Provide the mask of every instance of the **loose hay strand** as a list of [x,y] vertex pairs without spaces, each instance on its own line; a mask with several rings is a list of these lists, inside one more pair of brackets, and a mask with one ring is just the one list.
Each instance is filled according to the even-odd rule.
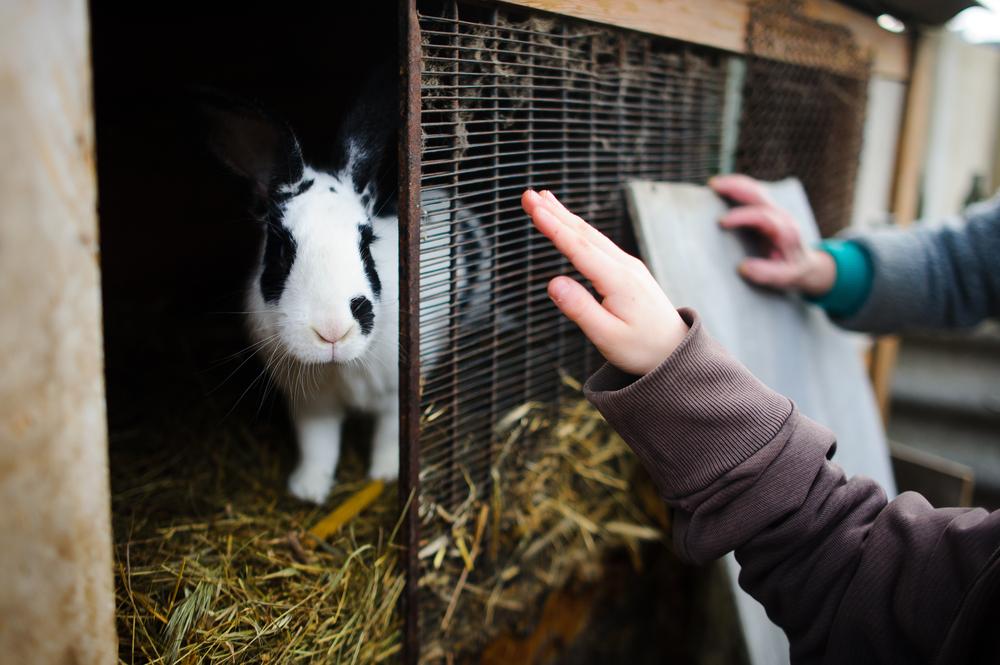
[[316,524],[309,530],[309,534],[319,540],[324,540],[332,534],[337,532],[342,526],[362,512],[367,507],[380,496],[384,488],[384,482],[380,480],[374,480],[368,484],[341,504],[332,512]]

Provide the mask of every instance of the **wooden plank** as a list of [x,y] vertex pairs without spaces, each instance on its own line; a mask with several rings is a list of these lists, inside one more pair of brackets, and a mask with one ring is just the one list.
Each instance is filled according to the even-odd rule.
[[691,42],[734,52],[744,52],[747,20],[749,15],[748,2],[744,0],[633,0],[626,2],[604,2],[596,0],[513,0],[507,4],[519,5]]
[[972,505],[974,482],[974,471],[967,466],[914,447],[890,441],[890,451],[899,491],[914,491],[920,493],[935,507],[968,507]]
[[[627,185],[627,198],[641,256],[674,304],[695,307],[716,340],[768,386],[795,401],[800,411],[838,434],[837,462],[851,474],[862,473],[876,480],[891,492],[892,480],[887,445],[855,336],[836,327],[823,311],[795,297],[753,287],[740,276],[735,267],[747,254],[743,236],[721,229],[716,221],[727,211],[724,202],[706,187],[686,184],[633,181]],[[820,239],[806,195],[797,179],[764,184],[773,200],[797,221],[800,235],[808,245]]]
[[906,81],[910,72],[910,45],[907,35],[891,33],[879,27],[874,18],[852,9],[840,3],[829,0],[807,0],[804,4],[803,13],[812,18],[845,26],[850,29],[857,43],[873,55],[873,74],[891,80]]
[[[892,197],[892,211],[896,224],[904,228],[915,220],[919,206],[920,179],[927,146],[933,88],[936,49],[934,41],[922,36],[916,40],[912,71],[910,75],[898,150]],[[887,336],[877,340],[872,350],[870,372],[872,382],[884,422],[888,422],[890,413],[891,383],[899,346],[899,337]]]
[[0,204],[0,298],[5,312],[0,318],[0,540],[0,660],[37,665],[76,663],[110,664],[116,662],[109,495],[96,206],[96,187],[87,4],[84,0],[8,0],[0,5]]
[[[506,4],[518,5],[640,31],[742,54],[746,49],[746,31],[750,0],[630,0],[626,2],[612,2],[597,0],[507,0]],[[894,80],[905,80],[909,72],[909,51],[906,37],[888,32],[879,27],[873,18],[830,0],[805,0],[803,7],[804,15],[845,26],[850,29],[860,46],[872,52],[875,75]]]
[[910,82],[907,93],[892,196],[892,210],[896,224],[906,227],[916,219],[919,204],[920,179],[927,146],[932,100],[936,54],[935,41],[921,36],[916,42],[912,74],[908,77]]

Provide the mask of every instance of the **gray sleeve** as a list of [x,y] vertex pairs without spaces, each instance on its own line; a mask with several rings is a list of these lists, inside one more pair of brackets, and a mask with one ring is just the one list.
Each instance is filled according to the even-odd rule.
[[966,222],[933,227],[920,226],[914,230],[893,230],[852,238],[868,252],[874,268],[874,277],[870,295],[859,311],[850,317],[834,320],[837,324],[848,329],[876,333],[898,332],[913,329],[955,328],[972,326],[986,318],[1000,314],[1000,195],[988,202],[969,209]]

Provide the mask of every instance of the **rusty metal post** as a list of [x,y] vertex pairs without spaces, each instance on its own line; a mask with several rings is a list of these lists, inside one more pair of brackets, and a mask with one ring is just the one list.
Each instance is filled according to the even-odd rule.
[[399,228],[400,329],[399,383],[400,416],[400,506],[405,513],[401,537],[404,546],[402,564],[406,577],[406,585],[401,600],[404,623],[403,663],[416,663],[419,656],[419,620],[417,600],[419,574],[417,554],[419,533],[418,524],[420,414],[419,300],[420,254],[420,167],[421,163],[420,88],[421,56],[419,28],[415,0],[400,0],[400,43]]

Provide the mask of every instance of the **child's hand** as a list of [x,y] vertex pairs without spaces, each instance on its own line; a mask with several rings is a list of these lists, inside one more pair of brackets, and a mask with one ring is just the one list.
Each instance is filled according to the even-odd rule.
[[621,370],[634,375],[643,375],[653,370],[670,355],[686,335],[688,328],[641,260],[626,254],[608,238],[564,207],[551,192],[527,190],[522,197],[522,207],[531,216],[535,226],[564,254],[582,275],[589,279],[603,299],[600,303],[580,284],[566,276],[555,277],[548,285],[548,295],[569,319],[575,322],[609,362]]
[[770,288],[796,290],[811,296],[820,296],[830,291],[836,279],[836,265],[828,253],[805,246],[802,242],[795,220],[785,211],[774,204],[757,181],[745,175],[728,175],[713,177],[708,184],[717,193],[743,205],[731,209],[719,222],[725,228],[750,228],[761,234],[771,245],[768,258],[746,258],[738,266],[741,275],[750,282]]

